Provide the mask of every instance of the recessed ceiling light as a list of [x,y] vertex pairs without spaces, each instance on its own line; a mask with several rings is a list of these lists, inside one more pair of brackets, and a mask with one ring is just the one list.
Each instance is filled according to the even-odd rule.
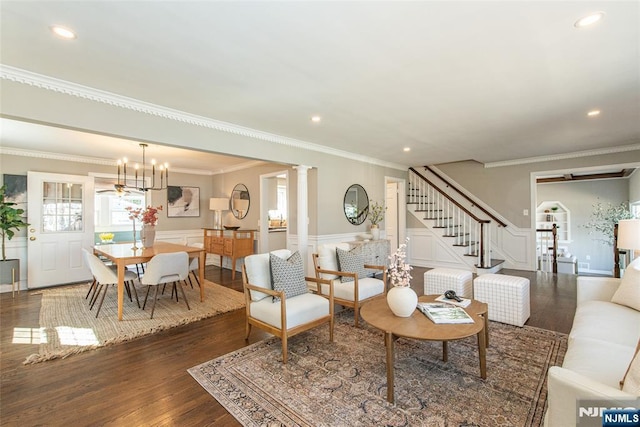
[[587,113],[587,115],[590,117],[592,117],[600,115],[601,111],[599,110],[592,110]]
[[603,18],[604,14],[604,12],[600,11],[599,12],[595,12],[585,16],[576,21],[574,25],[576,28],[580,28],[584,27],[589,26],[599,21]]
[[410,147],[404,147],[403,150],[404,152],[408,152],[412,150],[411,149]]
[[51,31],[58,36],[64,39],[75,39],[76,37],[76,33],[71,30],[67,28],[60,26],[51,26]]
[[312,122],[317,123],[321,121],[321,117],[317,115],[313,116],[312,115],[311,120]]

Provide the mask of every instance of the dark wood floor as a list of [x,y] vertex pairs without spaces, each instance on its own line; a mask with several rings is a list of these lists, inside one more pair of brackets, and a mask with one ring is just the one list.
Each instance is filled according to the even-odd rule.
[[[22,361],[30,354],[37,352],[37,345],[12,343],[14,328],[38,328],[41,296],[22,292],[13,300],[10,293],[0,295],[0,424],[8,426],[75,426],[98,425],[131,426],[163,425],[174,426],[238,425],[234,418],[193,380],[186,369],[244,346],[244,311],[240,310],[165,331],[146,337],[58,360],[23,366]],[[531,280],[531,316],[528,325],[564,332],[570,331],[575,308],[576,285],[574,276],[506,270],[502,273],[527,277]],[[206,278],[239,291],[242,287],[240,275],[231,281],[231,271],[207,266]],[[423,292],[423,268],[415,268],[412,286],[420,296]],[[249,344],[263,339],[267,335],[254,327]]]

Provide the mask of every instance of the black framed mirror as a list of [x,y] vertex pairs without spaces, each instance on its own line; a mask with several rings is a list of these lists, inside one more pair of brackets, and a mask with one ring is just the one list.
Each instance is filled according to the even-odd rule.
[[360,184],[352,184],[347,190],[344,197],[344,204],[343,202],[345,216],[350,223],[354,225],[360,225],[365,221],[368,215],[369,207],[369,199],[365,189]]
[[233,214],[237,219],[241,219],[245,218],[249,210],[250,206],[250,197],[249,192],[247,188],[244,184],[237,184],[233,190],[230,198],[231,210]]

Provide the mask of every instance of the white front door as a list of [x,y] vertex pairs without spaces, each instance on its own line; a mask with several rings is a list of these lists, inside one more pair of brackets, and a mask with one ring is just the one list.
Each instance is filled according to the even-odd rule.
[[94,243],[94,177],[34,172],[28,172],[28,247],[28,288],[35,288],[91,280],[91,273],[83,262],[82,248],[91,248]]
[[395,252],[399,245],[398,228],[398,182],[386,182],[386,207],[385,230],[386,238],[390,240],[390,247],[391,253]]

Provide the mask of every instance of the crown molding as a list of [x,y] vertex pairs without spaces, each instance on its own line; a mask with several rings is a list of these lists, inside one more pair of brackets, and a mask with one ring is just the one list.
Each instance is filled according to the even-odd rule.
[[640,144],[632,144],[623,146],[603,148],[576,152],[527,158],[517,159],[505,161],[484,163],[484,167],[487,168],[501,167],[518,165],[534,163],[569,159],[618,153],[632,151],[640,150]]
[[[92,164],[115,167],[117,164],[115,160],[110,160],[85,156],[72,155],[48,152],[35,151],[9,147],[0,147],[0,154],[5,155],[10,155],[51,160],[66,161],[78,163]],[[207,175],[209,176],[226,172],[224,170],[220,170],[213,172],[208,170],[188,169],[173,168],[170,170],[174,173],[179,173],[197,175]],[[252,163],[254,162],[248,162],[241,164],[243,165]],[[233,166],[236,167],[242,168],[242,166]],[[252,164],[246,167],[254,166]]]
[[197,115],[192,114],[105,91],[2,64],[0,64],[0,78],[10,81],[31,86],[112,106],[187,124],[274,143],[305,150],[318,152],[400,170],[406,170],[407,166],[381,160],[296,139],[282,136]]

